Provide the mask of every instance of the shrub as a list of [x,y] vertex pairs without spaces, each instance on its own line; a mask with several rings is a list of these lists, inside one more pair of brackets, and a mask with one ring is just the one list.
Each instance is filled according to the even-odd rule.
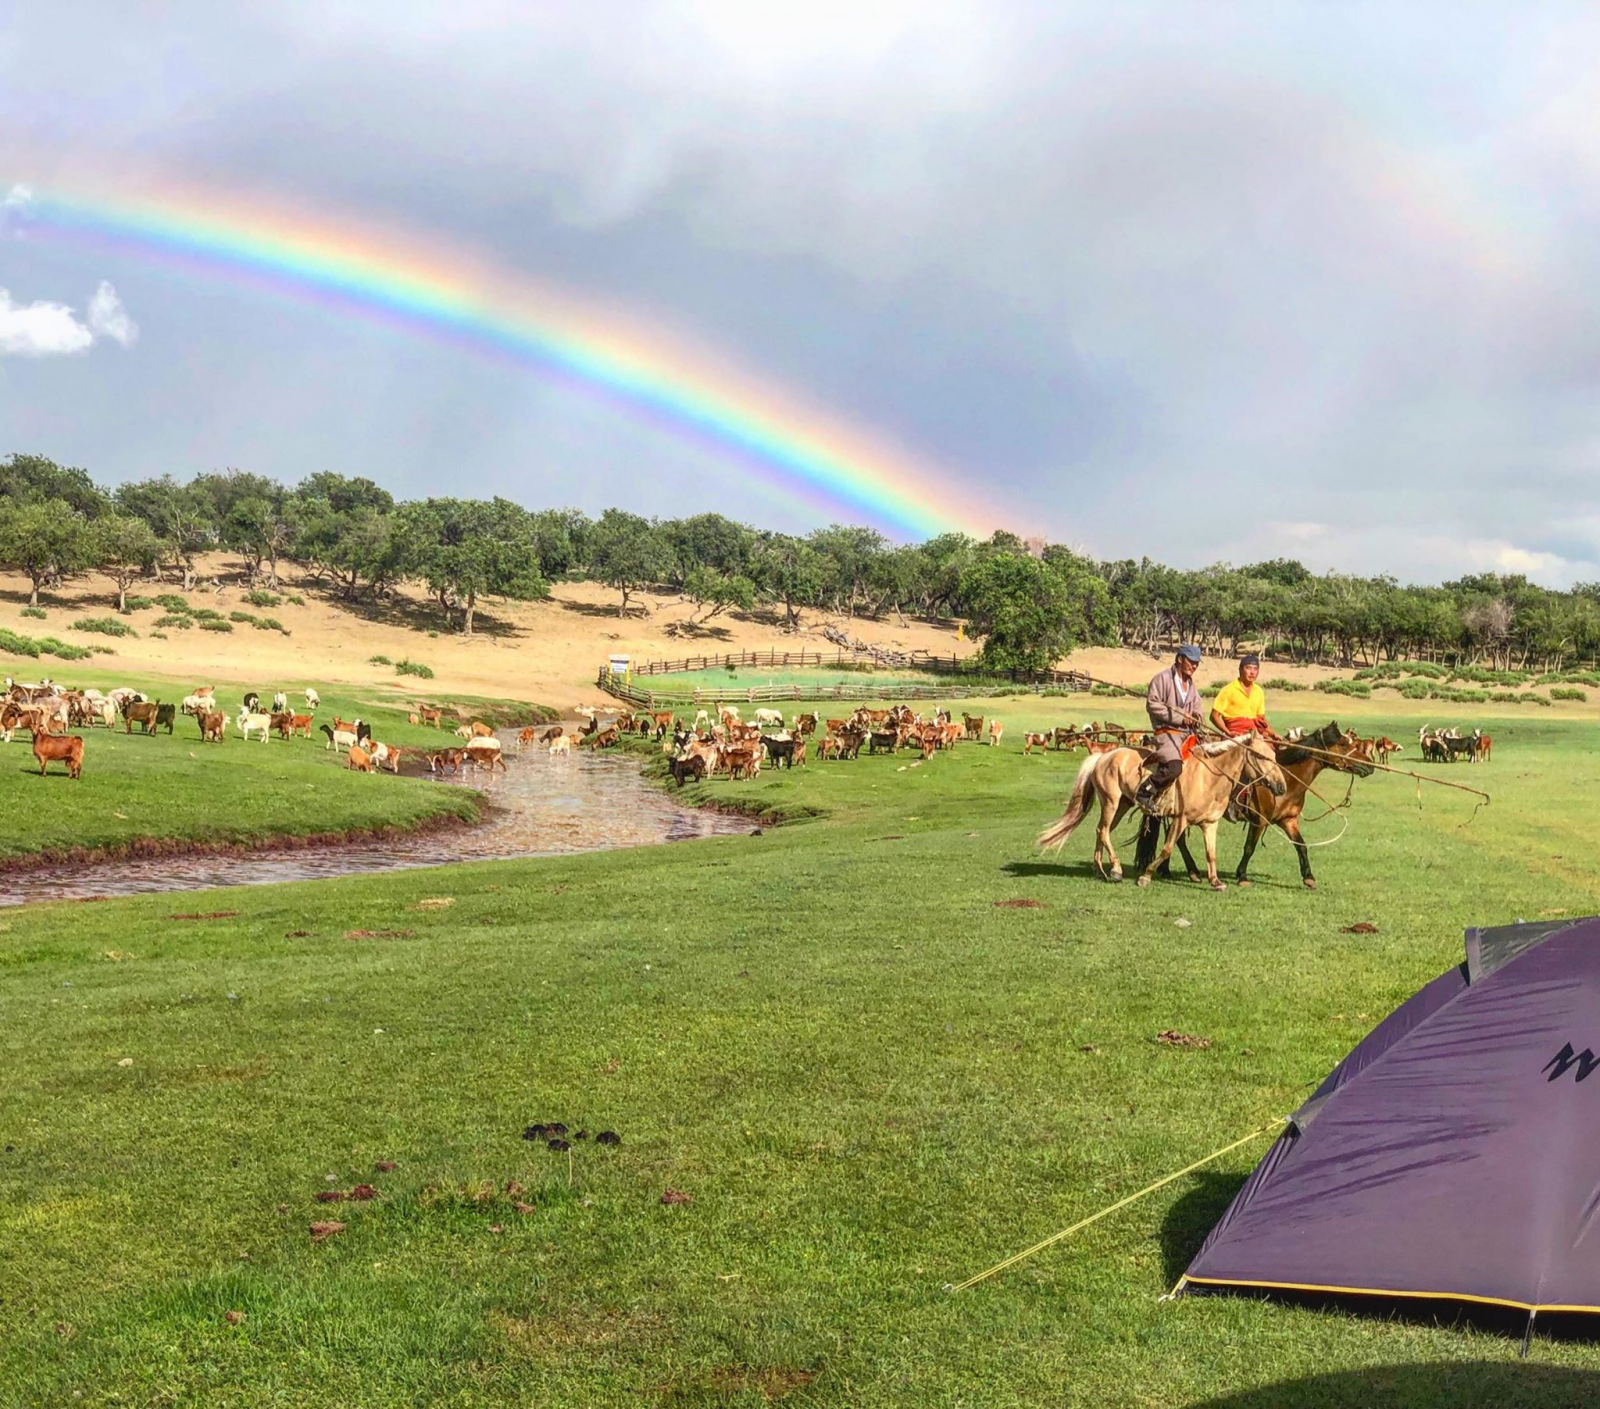
[[1291,681],[1283,678],[1275,678],[1262,682],[1263,690],[1272,690],[1280,692],[1298,692],[1307,690],[1309,687],[1303,683]]
[[1371,697],[1371,686],[1363,681],[1339,679],[1321,681],[1314,687],[1318,692],[1346,697],[1366,699]]
[[286,599],[291,605],[300,606],[305,606],[305,601],[303,597],[297,594],[290,594]]
[[19,655],[37,658],[41,653],[41,648],[38,642],[32,638],[17,634],[0,627],[0,650],[10,654]]
[[1550,690],[1550,699],[1555,700],[1565,700],[1585,702],[1588,697],[1584,689],[1573,687],[1555,687]]
[[125,609],[128,613],[151,609],[156,605],[156,600],[148,596],[132,595],[126,598]]
[[252,606],[263,607],[276,607],[282,604],[283,598],[277,594],[262,590],[252,590],[246,594],[245,600]]
[[120,637],[138,635],[131,626],[115,617],[80,619],[72,623],[73,629],[85,632]]
[[213,609],[205,608],[192,609],[192,615],[196,618],[203,621],[210,620],[222,620],[221,613]]
[[429,629],[427,635],[429,639],[437,639],[439,632],[435,629]]
[[200,621],[200,629],[208,631],[231,633],[234,629],[232,623],[221,619],[219,615]]
[[183,597],[176,594],[169,593],[156,596],[154,601],[171,612],[188,613],[192,610],[188,603]]
[[434,671],[425,664],[403,659],[395,663],[396,673],[400,675],[414,676],[426,679],[434,679]]
[[255,620],[253,624],[257,629],[278,631],[287,636],[291,634],[282,624],[279,620],[273,617],[262,617]]
[[47,612],[42,608],[31,606],[21,609],[21,614],[23,617],[41,620],[47,619]]
[[168,628],[191,629],[194,623],[192,618],[187,615],[166,614],[156,620],[154,625],[159,628],[164,627]]
[[235,623],[256,623],[258,619],[253,614],[242,611],[234,611],[229,614],[229,620]]
[[152,630],[148,633],[151,639],[160,640],[168,640],[167,633],[159,630]]
[[386,655],[382,654],[373,654],[369,659],[368,664],[389,666],[393,664],[392,660]]
[[[92,649],[65,642],[53,637],[42,637],[37,644],[44,654],[52,655],[64,660],[73,661],[87,659],[94,653]],[[111,653],[107,647],[99,649]]]
[[1420,678],[1406,681],[1397,687],[1402,697],[1407,699],[1418,700],[1429,698],[1433,688],[1428,680]]

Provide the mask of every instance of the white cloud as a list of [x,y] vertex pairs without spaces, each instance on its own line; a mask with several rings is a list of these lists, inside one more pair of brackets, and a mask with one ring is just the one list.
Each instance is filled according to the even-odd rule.
[[0,199],[0,211],[27,210],[33,202],[33,189],[26,184],[18,183],[12,186],[3,199]]
[[25,304],[16,302],[8,290],[0,287],[0,356],[46,357],[86,353],[99,338],[109,338],[126,348],[136,339],[138,330],[111,284],[102,280],[89,304],[86,323],[68,305],[41,300]]
[[126,349],[138,338],[138,326],[131,318],[112,284],[102,279],[90,302],[88,310],[88,326],[97,336],[110,338]]
[[14,303],[8,290],[0,289],[0,355],[42,357],[86,352],[95,340],[93,331],[78,320],[72,309],[65,305],[41,301],[25,304]]

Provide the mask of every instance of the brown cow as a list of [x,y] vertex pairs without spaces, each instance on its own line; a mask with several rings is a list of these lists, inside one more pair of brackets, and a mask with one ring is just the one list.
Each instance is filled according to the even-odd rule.
[[45,775],[50,761],[60,760],[65,764],[69,778],[80,779],[84,744],[84,738],[78,735],[58,736],[35,734],[33,741],[33,752],[40,765],[41,776]]

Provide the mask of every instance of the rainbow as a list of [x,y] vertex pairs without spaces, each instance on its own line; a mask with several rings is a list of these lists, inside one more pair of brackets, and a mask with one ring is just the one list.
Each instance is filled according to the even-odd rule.
[[479,355],[513,362],[616,403],[634,415],[733,458],[769,489],[813,515],[866,521],[896,538],[920,539],[955,530],[986,537],[1004,517],[996,507],[963,490],[958,478],[774,396],[700,351],[665,345],[591,305],[580,304],[462,251],[303,215],[232,194],[176,189],[164,181],[156,194],[84,194],[16,185],[6,203],[12,229],[25,236],[89,245],[322,306],[462,347]]

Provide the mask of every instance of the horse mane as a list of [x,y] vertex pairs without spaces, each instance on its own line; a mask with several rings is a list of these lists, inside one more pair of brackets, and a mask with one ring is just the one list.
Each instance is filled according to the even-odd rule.
[[1293,765],[1314,757],[1312,750],[1326,750],[1343,740],[1343,734],[1335,720],[1310,733],[1304,735],[1297,743],[1284,749],[1278,754],[1279,765]]

